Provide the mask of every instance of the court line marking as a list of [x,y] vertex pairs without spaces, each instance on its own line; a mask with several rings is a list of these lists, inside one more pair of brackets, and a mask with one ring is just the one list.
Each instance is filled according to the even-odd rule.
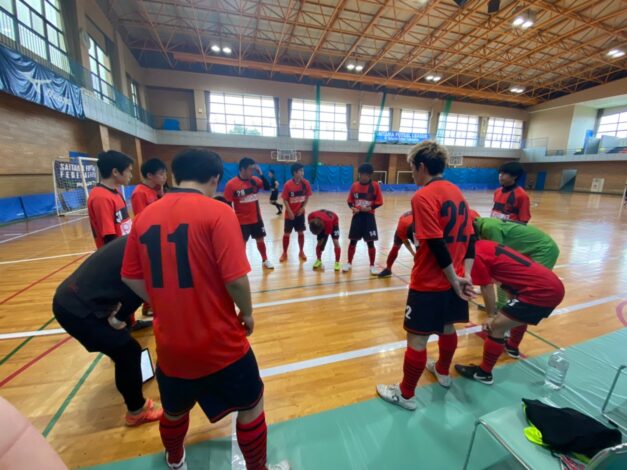
[[53,259],[61,258],[66,257],[83,255],[90,254],[94,252],[94,250],[90,250],[90,251],[71,253],[59,255],[43,257],[33,258],[21,259],[5,261],[0,262],[0,265],[16,264],[21,263]]
[[4,240],[0,240],[0,244],[8,243],[8,242],[38,233],[58,227],[75,223],[81,220],[88,218],[87,216],[84,216],[68,222],[56,224],[26,233]]
[[[27,338],[12,350],[5,356],[0,360],[0,366],[6,362],[31,340],[32,340],[33,336]],[[38,331],[42,330],[56,319],[53,317],[39,327]]]

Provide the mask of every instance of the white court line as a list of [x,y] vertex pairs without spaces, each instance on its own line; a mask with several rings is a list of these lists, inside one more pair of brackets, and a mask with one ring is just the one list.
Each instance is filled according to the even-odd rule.
[[57,227],[74,223],[87,218],[87,216],[83,216],[68,222],[61,223],[53,225],[47,227],[23,234],[4,240],[0,240],[0,244],[6,243],[11,241],[41,232]]
[[45,260],[60,258],[65,257],[76,256],[88,254],[95,252],[92,250],[90,251],[81,252],[75,253],[71,253],[59,255],[44,257],[33,258],[4,261],[0,262],[0,265],[15,264],[29,262]]

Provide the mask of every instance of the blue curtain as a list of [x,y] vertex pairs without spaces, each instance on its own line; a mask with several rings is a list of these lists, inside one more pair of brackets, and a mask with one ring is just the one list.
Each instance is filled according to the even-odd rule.
[[3,46],[0,46],[0,90],[52,109],[81,119],[85,118],[81,95],[80,88],[29,58],[22,55]]

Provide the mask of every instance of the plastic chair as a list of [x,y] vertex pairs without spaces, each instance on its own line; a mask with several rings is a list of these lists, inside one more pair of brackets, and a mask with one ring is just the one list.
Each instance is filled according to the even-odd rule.
[[601,414],[612,423],[624,429],[626,428],[624,424],[617,423],[615,419],[611,417],[606,413],[606,409],[609,403],[610,399],[617,384],[619,377],[623,370],[627,369],[627,365],[621,365],[618,369],[614,378],[611,386],[609,390],[606,398],[601,409]]
[[605,449],[596,454],[586,467],[586,470],[624,470],[627,466],[627,443],[622,443],[620,445]]

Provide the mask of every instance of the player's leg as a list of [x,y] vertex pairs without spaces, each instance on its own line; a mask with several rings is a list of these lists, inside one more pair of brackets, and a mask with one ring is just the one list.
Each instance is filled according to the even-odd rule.
[[265,228],[261,219],[258,223],[253,226],[252,231],[252,235],[256,242],[257,248],[261,256],[262,260],[262,266],[266,269],[274,269],[274,265],[268,259],[266,246],[264,238],[265,238],[266,234]]
[[364,215],[365,225],[364,240],[367,243],[369,260],[370,270],[371,275],[377,276],[379,273],[375,266],[376,254],[376,250],[374,242],[378,240],[378,232],[377,228],[376,221],[374,214],[366,213]]
[[347,263],[343,265],[342,271],[347,272],[351,270],[354,256],[356,251],[357,241],[363,238],[363,224],[362,213],[357,213],[352,216],[351,223],[349,234],[348,259]]
[[294,221],[290,219],[284,218],[284,232],[282,240],[283,252],[280,258],[280,262],[286,261],[288,256],[287,251],[289,246],[290,238],[291,233],[294,227]]
[[335,228],[332,235],[332,239],[334,247],[334,254],[335,258],[334,269],[336,271],[340,271],[341,267],[340,263],[341,253],[341,247],[339,241],[339,228],[336,230]]
[[166,463],[170,469],[187,470],[184,441],[189,428],[189,413],[196,402],[193,381],[166,376],[157,365],[156,375],[164,411],[159,425],[160,436],[166,452]]
[[395,232],[393,246],[390,251],[387,258],[386,264],[386,268],[379,273],[377,277],[384,278],[392,276],[392,267],[398,256],[400,249],[402,246],[402,241]]
[[317,239],[316,250],[316,261],[314,262],[313,269],[316,270],[318,269],[323,270],[324,266],[321,260],[322,253],[324,252],[328,239],[328,235],[323,233],[318,235]]
[[307,261],[307,258],[304,252],[304,248],[305,238],[304,233],[306,229],[305,222],[305,215],[303,214],[296,217],[295,220],[295,229],[297,232],[298,237],[299,253],[299,259],[302,261]]
[[348,249],[348,259],[347,263],[343,265],[342,271],[344,272],[348,272],[352,269],[352,265],[353,259],[355,254],[358,241],[358,240],[354,239],[350,239]]

